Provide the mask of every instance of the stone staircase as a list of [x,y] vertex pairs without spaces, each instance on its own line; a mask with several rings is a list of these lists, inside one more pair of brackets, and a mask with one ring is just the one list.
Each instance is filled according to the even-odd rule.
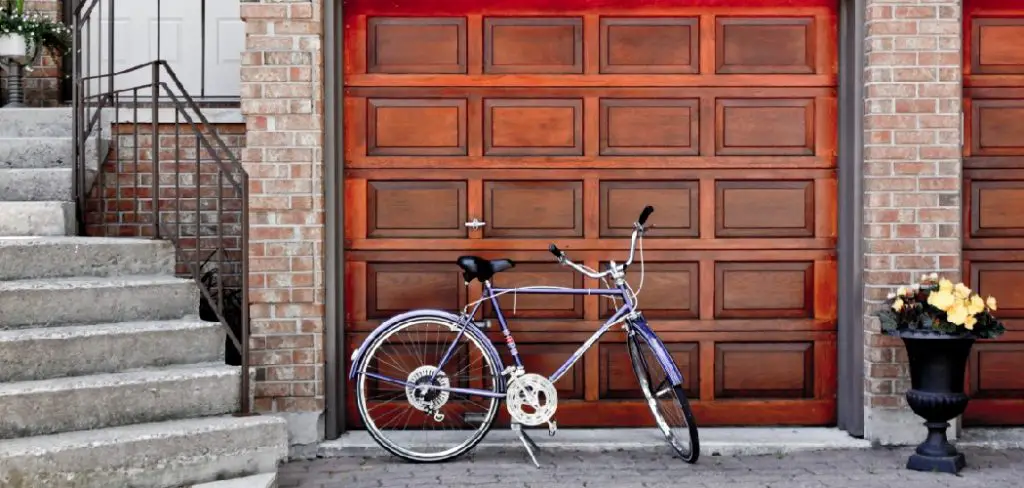
[[224,327],[198,319],[199,293],[194,282],[174,277],[174,250],[169,242],[142,239],[73,237],[71,109],[0,109],[0,486],[7,488],[68,488],[225,486],[273,487],[277,466],[288,454],[286,421],[272,416],[234,417],[240,401],[239,367],[224,365]]

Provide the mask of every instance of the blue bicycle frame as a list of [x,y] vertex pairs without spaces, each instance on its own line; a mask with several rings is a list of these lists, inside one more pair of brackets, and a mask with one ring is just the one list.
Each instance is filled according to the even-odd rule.
[[[591,295],[621,298],[624,304],[548,378],[553,383],[557,382],[583,355],[590,347],[616,323],[625,320],[627,325],[633,332],[641,335],[648,342],[674,386],[681,384],[684,379],[662,343],[639,312],[635,310],[631,294],[625,286],[620,284],[616,288],[596,289],[496,288],[492,288],[489,282],[485,282],[483,289],[484,300],[479,301],[469,313],[456,317],[461,327],[456,337],[448,347],[436,367],[434,375],[441,371],[451,358],[464,334],[469,333],[478,337],[500,369],[504,369],[499,356],[493,345],[472,320],[482,303],[489,300],[493,306],[507,346],[516,366],[521,368],[522,364],[514,339],[500,307],[498,298],[501,294],[510,293],[533,295]],[[467,395],[497,398],[505,398],[504,388],[494,391],[467,388],[434,386],[433,378],[425,385],[415,385],[403,379],[397,379],[364,370],[365,376],[384,382],[403,387],[434,389]],[[395,318],[379,327],[364,341],[363,345],[372,343],[375,337],[393,325],[418,316],[427,317],[436,317],[440,314],[447,318],[456,316],[443,312],[423,310],[411,312]],[[354,366],[361,363],[361,357],[365,352],[361,346],[352,356]],[[360,372],[353,366],[349,376],[354,379]]]

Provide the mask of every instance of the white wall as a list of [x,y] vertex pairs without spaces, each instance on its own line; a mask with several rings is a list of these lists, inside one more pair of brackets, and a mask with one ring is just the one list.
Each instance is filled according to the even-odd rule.
[[[240,55],[244,48],[244,24],[240,18],[240,0],[114,0],[114,70],[118,71],[160,58],[167,61],[192,97],[238,97],[240,88],[239,70]],[[100,0],[96,11],[89,17],[94,20],[83,29],[83,35],[91,40],[90,47],[82,52],[89,53],[89,59],[82,62],[91,67],[90,74],[107,73],[109,50],[107,22],[110,16],[109,0]],[[116,77],[115,90],[148,84],[152,79],[151,71],[145,70]],[[139,89],[140,96],[149,94],[148,89]],[[205,49],[203,35],[205,29]]]

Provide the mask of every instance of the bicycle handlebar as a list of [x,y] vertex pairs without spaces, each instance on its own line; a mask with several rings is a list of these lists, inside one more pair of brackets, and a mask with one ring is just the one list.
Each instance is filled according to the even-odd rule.
[[[647,205],[642,211],[638,219],[634,224],[634,228],[631,237],[629,257],[625,263],[620,266],[623,271],[631,265],[633,261],[638,239],[645,231],[645,225],[648,218],[654,211],[653,206]],[[558,260],[561,264],[569,266],[584,275],[594,279],[601,279],[611,274],[614,270],[611,268],[603,272],[593,272],[577,264],[569,259],[562,250],[561,250],[553,243],[549,245],[549,250]]]

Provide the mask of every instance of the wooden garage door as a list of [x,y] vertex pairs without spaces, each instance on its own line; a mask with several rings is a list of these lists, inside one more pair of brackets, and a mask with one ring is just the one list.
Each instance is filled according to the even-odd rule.
[[970,285],[981,293],[995,295],[999,301],[998,315],[1006,322],[1008,332],[998,340],[979,342],[974,346],[968,369],[969,391],[973,398],[965,415],[965,424],[990,425],[1024,424],[1024,327],[1024,52],[1020,48],[1024,43],[1024,8],[1017,7],[1016,11],[983,8],[988,5],[1009,3],[968,1],[965,6],[965,81],[964,102],[965,120],[963,205],[964,209],[964,276]]
[[[454,259],[464,253],[515,259],[519,266],[496,277],[495,285],[598,286],[557,265],[545,248],[552,241],[589,266],[625,259],[631,225],[644,205],[653,204],[656,229],[645,242],[646,271],[640,304],[682,368],[700,425],[829,424],[835,420],[836,21],[834,8],[819,0],[796,7],[750,8],[744,7],[693,7],[694,1],[659,2],[656,9],[622,7],[646,3],[624,0],[446,2],[429,0],[399,2],[362,0],[345,2],[346,313],[349,351],[386,317],[417,306],[455,310],[480,296],[480,285],[464,287]],[[622,332],[608,333],[559,383],[560,426],[652,425],[631,370]],[[596,297],[506,296],[503,303],[528,370],[548,375],[611,313]],[[488,331],[508,358],[498,330]],[[475,219],[486,224],[475,231],[463,225]]]

